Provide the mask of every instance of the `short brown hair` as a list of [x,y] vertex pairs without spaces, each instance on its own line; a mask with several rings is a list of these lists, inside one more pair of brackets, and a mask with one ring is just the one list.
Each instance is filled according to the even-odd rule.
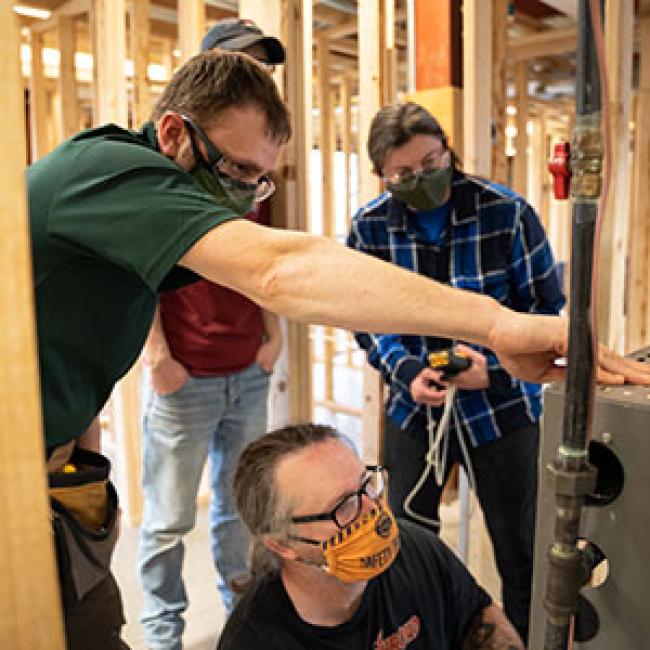
[[[448,149],[447,136],[438,121],[424,107],[412,102],[390,105],[383,108],[374,116],[370,126],[367,144],[368,153],[376,174],[381,175],[385,160],[390,150],[405,144],[413,137],[418,134],[431,135],[440,139],[445,149]],[[451,151],[453,165],[458,165],[458,157]]]
[[282,143],[288,141],[291,136],[290,116],[287,107],[280,96],[274,81],[262,65],[246,54],[221,50],[211,50],[192,57],[176,71],[153,110],[151,118],[155,122],[167,111],[183,113],[205,127],[214,122],[220,112],[231,107],[253,105],[261,109],[266,114],[268,135]]

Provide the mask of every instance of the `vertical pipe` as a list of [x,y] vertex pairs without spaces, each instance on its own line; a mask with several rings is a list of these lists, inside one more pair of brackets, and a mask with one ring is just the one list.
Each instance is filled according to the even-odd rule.
[[[586,495],[594,489],[595,473],[589,465],[587,448],[593,405],[594,358],[592,320],[592,278],[594,243],[601,185],[602,157],[600,74],[597,61],[593,23],[588,0],[578,0],[578,45],[576,59],[576,121],[572,156],[573,188],[571,291],[568,361],[562,441],[554,464],[550,469],[555,478],[555,540],[549,551],[549,568],[545,604],[547,614],[544,650],[567,650],[571,639],[571,623],[577,607],[578,594],[584,578],[582,553],[577,547],[582,506]],[[603,0],[599,0],[602,14]]]

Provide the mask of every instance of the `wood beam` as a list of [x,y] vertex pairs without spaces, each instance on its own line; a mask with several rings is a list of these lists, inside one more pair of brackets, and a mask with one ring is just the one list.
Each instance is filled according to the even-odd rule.
[[528,164],[528,134],[527,130],[528,114],[528,66],[526,62],[519,62],[515,64],[515,83],[517,100],[516,103],[517,109],[516,122],[517,134],[515,140],[515,146],[516,154],[513,163],[513,176],[512,189],[525,198],[528,194],[527,180]]
[[338,39],[342,39],[357,34],[358,26],[357,20],[350,20],[324,30],[326,36],[330,42]]
[[131,56],[134,65],[132,114],[133,128],[138,128],[149,119],[151,112],[151,96],[148,77],[148,67],[150,59],[150,22],[149,18],[151,4],[151,0],[130,0],[129,12],[130,18],[130,44]]
[[63,16],[58,18],[58,28],[60,59],[60,66],[58,84],[58,93],[60,100],[60,126],[59,130],[61,139],[65,140],[74,134],[78,129],[79,120],[78,111],[76,77],[75,59],[76,45],[76,31],[75,18],[68,16]]
[[463,7],[464,35],[463,42],[464,79],[463,98],[463,110],[464,144],[463,167],[468,173],[480,175],[489,178],[491,174],[491,111],[492,92],[491,88],[492,32],[492,4],[483,0],[465,0]]
[[[381,0],[358,0],[359,70],[363,71],[359,79],[359,200],[360,206],[371,200],[379,194],[381,190],[379,180],[372,172],[371,162],[365,153],[368,134],[371,120],[382,105],[384,92],[381,74],[383,52],[380,45],[382,40],[379,36],[383,30],[381,22]],[[366,362],[363,373],[363,413],[362,420],[363,442],[363,458],[368,462],[376,462],[381,459],[383,428],[384,394],[383,381],[379,373]]]
[[99,124],[113,122],[124,127],[128,127],[128,114],[126,80],[124,72],[124,64],[126,56],[125,0],[93,0],[93,48],[95,72],[95,94],[96,104],[94,112],[94,123]]
[[630,228],[629,269],[629,278],[627,290],[626,351],[632,351],[650,344],[650,11],[639,18],[640,46],[639,86],[636,103],[635,133],[634,184]]
[[631,178],[629,161],[630,157],[630,136],[629,129],[632,80],[634,13],[634,0],[606,0],[605,35],[609,82],[612,155],[611,160],[611,185],[608,204],[601,230],[601,240],[599,274],[598,313],[599,339],[619,352],[624,351],[625,320],[624,303]]
[[493,133],[492,162],[491,166],[492,172],[491,178],[495,181],[504,185],[508,185],[505,126],[506,118],[506,53],[508,4],[507,0],[492,0],[492,115]]
[[48,97],[44,75],[42,59],[43,43],[43,33],[31,33],[31,74],[29,87],[30,91],[30,109],[31,153],[32,161],[37,160],[49,152],[49,146],[47,124],[49,117]]
[[178,18],[179,40],[179,47],[181,51],[181,59],[179,63],[183,63],[200,51],[200,44],[206,32],[206,23],[205,0],[178,0]]
[[4,152],[0,177],[0,223],[4,233],[0,245],[0,265],[4,278],[0,286],[0,357],[2,361],[0,376],[0,414],[3,430],[0,440],[0,572],[2,579],[0,594],[0,638],[4,647],[20,650],[64,650],[64,637],[44,462],[45,454],[40,403],[33,296],[33,284],[25,187],[25,134],[23,81],[20,66],[18,21],[10,3],[0,4],[0,56],[3,63],[3,82],[0,92],[5,123],[13,126],[3,131]]
[[[274,214],[286,215],[285,224],[289,229],[309,231],[310,199],[309,189],[310,179],[309,163],[312,141],[312,0],[283,0],[282,8],[281,37],[287,51],[287,62],[284,67],[285,79],[285,97],[293,118],[294,136],[285,148],[282,169],[284,191],[279,192],[274,203]],[[312,391],[310,349],[307,324],[289,322],[287,327],[288,349],[288,386],[291,423],[312,421]]]
[[346,227],[349,228],[351,217],[351,179],[350,175],[351,169],[352,139],[352,119],[351,110],[353,89],[356,83],[354,75],[349,71],[343,74],[339,87],[339,104],[341,107],[341,136],[340,134],[341,147],[344,157],[344,185],[343,192],[346,199]]
[[576,51],[577,42],[577,33],[576,28],[568,28],[548,30],[535,34],[507,42],[507,55],[510,62],[522,61],[539,57],[563,54]]
[[58,27],[59,22],[59,18],[68,17],[75,17],[81,14],[89,12],[91,8],[91,0],[69,0],[61,4],[53,11],[51,16],[47,20],[34,23],[31,27],[32,32],[44,32]]

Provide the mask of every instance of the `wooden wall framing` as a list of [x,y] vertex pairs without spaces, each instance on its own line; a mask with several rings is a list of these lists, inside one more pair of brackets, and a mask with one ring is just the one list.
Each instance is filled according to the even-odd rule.
[[1,320],[0,335],[0,413],[2,424],[0,436],[0,572],[2,584],[0,591],[0,638],[4,647],[16,650],[64,650],[64,639],[44,464],[45,454],[41,418],[33,298],[33,289],[24,176],[26,146],[25,142],[23,86],[20,69],[18,23],[9,2],[0,6],[0,56],[3,62],[4,77],[1,91],[4,118],[11,127],[5,130],[0,192],[3,198],[0,215],[3,232],[0,259],[3,277],[0,287]]

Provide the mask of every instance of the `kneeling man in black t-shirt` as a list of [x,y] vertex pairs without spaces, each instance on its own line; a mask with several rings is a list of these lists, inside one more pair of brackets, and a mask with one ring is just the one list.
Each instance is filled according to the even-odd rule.
[[347,440],[331,427],[316,425],[290,426],[263,436],[245,449],[236,468],[234,487],[238,510],[254,537],[251,584],[226,625],[218,646],[219,650],[298,649],[342,649],[407,650],[484,649],[523,650],[523,644],[505,616],[452,553],[435,535],[406,521],[396,522],[385,501],[385,477],[383,468],[363,465]]

